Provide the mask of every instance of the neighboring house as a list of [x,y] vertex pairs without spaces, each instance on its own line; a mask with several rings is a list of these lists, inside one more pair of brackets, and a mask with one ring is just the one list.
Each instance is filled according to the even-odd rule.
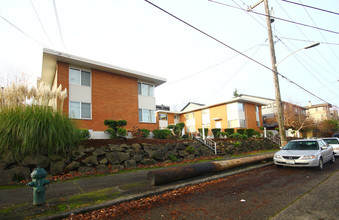
[[159,128],[165,128],[171,124],[175,124],[179,122],[185,122],[185,131],[189,133],[197,133],[199,128],[220,128],[223,130],[227,128],[233,128],[237,129],[242,128],[246,129],[251,128],[260,131],[260,127],[263,125],[261,110],[261,106],[265,104],[263,103],[252,99],[239,97],[231,100],[210,105],[205,105],[194,103],[188,103],[180,112],[158,111],[159,123]]
[[[276,107],[277,107],[276,100],[274,99],[267,98],[242,94],[238,97],[241,97],[250,98],[264,103],[267,105],[262,106],[263,126],[264,127],[269,130],[273,131],[273,133],[277,134],[278,132],[274,129],[279,127],[277,122],[276,121],[276,117],[277,112]],[[297,115],[301,115],[306,116],[306,108],[301,106],[296,105],[288,102],[282,102],[284,114],[286,114],[285,119],[292,114]],[[291,137],[295,136],[293,129],[287,129],[286,127],[286,135],[287,137]],[[299,132],[295,135],[300,136]]]
[[158,125],[155,114],[156,108],[154,92],[154,88],[166,82],[164,78],[159,77],[91,60],[48,49],[43,49],[43,56],[41,81],[50,86],[61,86],[68,91],[68,96],[64,102],[63,111],[77,122],[79,128],[85,128],[90,130],[92,138],[105,138],[104,132],[108,127],[104,125],[104,120],[126,120],[128,125],[124,128],[130,129],[134,126],[151,130],[157,129]]
[[331,119],[338,120],[338,110],[332,107],[332,105],[327,103],[314,105],[309,101],[309,105],[305,107],[306,109],[306,114],[313,118],[314,120],[319,121]]

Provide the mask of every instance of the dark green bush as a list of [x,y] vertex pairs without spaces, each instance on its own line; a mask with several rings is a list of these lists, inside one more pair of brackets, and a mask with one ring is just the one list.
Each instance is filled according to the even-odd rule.
[[193,146],[189,146],[184,149],[189,153],[192,153],[195,149]]
[[54,112],[50,107],[36,106],[22,106],[24,107],[8,108],[4,108],[0,110],[0,154],[8,153],[12,153],[15,158],[25,155],[46,152],[50,155],[62,153],[65,153],[76,144],[79,138],[79,130],[75,127],[74,122],[61,112]]
[[253,129],[246,129],[246,133],[248,137],[253,137],[254,133],[255,130]]
[[185,126],[185,123],[180,122],[182,123],[178,123],[175,125],[168,125],[168,127],[166,128],[173,130],[174,135],[177,137],[181,137],[182,135],[182,131]]
[[125,120],[120,120],[116,121],[112,120],[104,120],[104,124],[109,127],[106,131],[106,132],[110,134],[111,138],[116,139],[121,137],[125,137],[127,133],[126,129],[123,129],[122,127],[127,125],[127,121]]
[[226,128],[228,129],[224,129],[224,133],[225,132],[227,136],[229,136],[233,134],[234,134],[235,130],[232,128]]
[[[208,134],[208,128],[204,128],[204,134],[206,138]],[[201,136],[203,135],[202,128],[198,128],[198,130]]]
[[154,131],[153,129],[154,138],[159,139],[165,139],[171,134],[171,130],[167,129],[162,129],[164,130],[159,129],[155,129]]
[[245,129],[237,129],[237,133],[241,134],[245,134]]
[[235,132],[237,133],[233,133],[233,134],[229,136],[230,138],[241,139],[243,138],[243,135],[239,133]]
[[219,136],[217,134],[222,131],[221,130],[220,128],[215,128],[211,129],[211,130],[213,134],[214,138],[218,138]]
[[80,140],[86,140],[90,139],[90,133],[88,129],[79,129]]
[[189,134],[185,134],[181,137],[184,139],[188,139],[189,138]]
[[176,156],[173,154],[172,154],[167,157],[173,162],[177,161],[178,160]]
[[150,130],[146,129],[141,129],[142,137],[145,138],[149,137],[150,134]]
[[261,137],[261,133],[258,131],[254,131],[253,135],[257,137],[257,138]]

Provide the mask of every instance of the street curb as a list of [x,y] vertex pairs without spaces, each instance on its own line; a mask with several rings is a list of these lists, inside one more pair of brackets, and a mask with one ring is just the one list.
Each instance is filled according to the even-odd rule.
[[69,211],[45,217],[37,218],[35,219],[42,220],[48,220],[61,219],[67,217],[72,214],[78,214],[87,212],[108,207],[114,205],[125,202],[155,195],[185,187],[187,186],[194,185],[213,180],[219,179],[237,174],[244,173],[253,170],[268,166],[273,164],[273,162],[266,162],[268,163],[256,165],[240,169],[235,170],[230,172],[226,171],[223,173],[201,178],[195,180],[187,181],[187,182],[174,185],[162,188],[157,190],[144,192],[144,193],[135,194],[116,199],[101,203],[81,208],[79,208]]

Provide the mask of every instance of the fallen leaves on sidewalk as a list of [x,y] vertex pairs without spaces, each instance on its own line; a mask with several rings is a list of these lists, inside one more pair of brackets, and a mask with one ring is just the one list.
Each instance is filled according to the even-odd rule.
[[220,179],[210,181],[202,183],[195,185],[188,186],[178,189],[170,191],[157,195],[147,197],[118,204],[105,208],[97,210],[82,214],[72,214],[68,217],[64,219],[68,220],[77,220],[100,219],[119,219],[125,214],[138,210],[150,209],[157,205],[180,198],[181,196],[202,190],[208,185],[217,183],[225,181],[229,178],[241,175],[244,175],[244,173],[238,174]]

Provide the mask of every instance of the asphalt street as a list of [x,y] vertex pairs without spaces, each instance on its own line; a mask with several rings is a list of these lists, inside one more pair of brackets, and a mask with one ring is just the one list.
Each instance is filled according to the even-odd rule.
[[274,165],[250,171],[240,174],[225,178],[223,181],[209,185],[190,194],[176,198],[172,198],[147,210],[135,210],[123,216],[119,216],[118,219],[259,219],[317,219],[339,219],[339,194],[338,190],[339,182],[339,160],[334,164],[326,164],[324,170],[320,171],[310,168],[286,168],[278,169]]

